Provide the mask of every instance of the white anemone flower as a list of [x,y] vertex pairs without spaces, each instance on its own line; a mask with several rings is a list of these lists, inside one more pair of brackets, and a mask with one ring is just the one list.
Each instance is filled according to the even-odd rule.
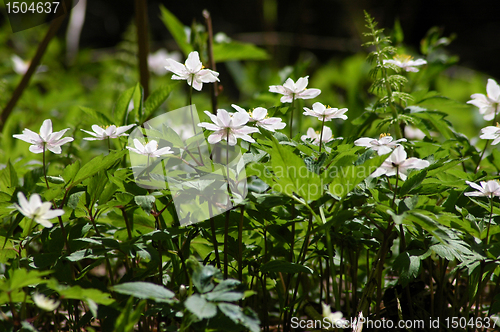
[[367,148],[371,148],[372,150],[377,151],[378,155],[381,155],[389,153],[395,148],[401,144],[399,143],[408,141],[404,138],[393,141],[393,137],[388,134],[381,134],[379,139],[375,139],[364,137],[358,139],[353,143],[357,146],[362,146]]
[[46,297],[42,294],[35,292],[32,296],[32,298],[35,304],[40,308],[46,311],[53,311],[60,305],[60,301],[54,300]]
[[383,63],[391,63],[403,69],[408,72],[417,72],[420,70],[415,66],[419,66],[427,64],[426,60],[421,59],[413,60],[412,61],[413,57],[408,55],[397,55],[391,60],[383,60]]
[[355,326],[353,328],[353,332],[362,332],[363,328],[363,324],[365,320],[362,312],[359,312],[359,314],[357,318],[354,321]]
[[500,112],[500,86],[494,79],[489,79],[486,87],[487,95],[477,93],[472,95],[471,96],[472,100],[466,102],[469,104],[471,104],[479,108],[479,113],[483,115],[484,120],[489,121],[494,119],[496,115]]
[[215,132],[208,136],[208,142],[211,144],[215,144],[224,139],[228,141],[228,144],[232,146],[236,145],[238,137],[239,138],[254,144],[255,140],[248,134],[259,132],[257,128],[245,126],[250,119],[249,115],[245,112],[228,113],[225,109],[217,109],[217,115],[214,115],[207,111],[204,112],[209,116],[213,123],[202,122],[198,124],[198,126]]
[[332,325],[332,327],[340,328],[345,327],[347,327],[348,323],[348,322],[343,316],[342,312],[338,311],[332,313],[331,310],[330,306],[329,306],[324,303],[322,303],[322,310],[323,308],[322,316],[328,320]]
[[43,202],[38,194],[32,194],[28,201],[23,193],[19,191],[18,196],[18,200],[19,204],[14,204],[17,210],[26,217],[33,220],[39,224],[47,228],[50,228],[54,225],[48,220],[60,216],[64,214],[64,211],[60,209],[51,210],[52,203],[48,202]]
[[61,138],[64,134],[69,128],[56,132],[52,133],[52,123],[50,119],[46,119],[43,123],[40,129],[40,133],[38,134],[28,129],[24,129],[22,134],[16,134],[12,136],[15,138],[20,139],[31,144],[32,144],[29,148],[30,151],[34,153],[42,153],[46,149],[47,149],[54,153],[59,154],[62,152],[61,145],[73,141],[74,139],[70,137]]
[[135,124],[131,125],[117,127],[113,125],[103,128],[97,125],[92,125],[92,129],[94,132],[87,131],[82,129],[81,130],[86,133],[94,137],[87,137],[83,139],[88,141],[97,140],[104,140],[108,138],[116,138],[122,136],[129,136],[125,132],[135,126]]
[[488,126],[484,128],[481,129],[481,133],[480,138],[482,139],[493,140],[492,145],[497,145],[500,141],[500,126],[497,122],[497,126]]
[[476,191],[464,193],[465,196],[474,196],[479,197],[483,196],[492,198],[495,196],[500,196],[500,184],[498,181],[494,180],[491,180],[487,181],[482,181],[480,182],[480,186],[475,183],[468,181],[465,182],[471,187],[475,189],[476,189]]
[[[301,138],[302,141],[306,142],[307,139],[310,139],[314,145],[319,145],[321,135],[321,131],[316,131],[312,128],[310,126],[307,131],[307,135],[302,135]],[[342,137],[334,138],[333,135],[331,128],[324,126],[323,129],[323,135],[321,141],[323,144],[331,141],[335,139],[342,139]]]
[[282,119],[278,117],[271,117],[267,116],[268,110],[262,107],[258,107],[252,110],[247,112],[242,108],[238,105],[232,104],[232,107],[236,109],[239,112],[244,113],[248,113],[249,117],[249,122],[255,122],[256,125],[270,131],[275,132],[275,130],[279,130],[285,128],[286,123],[282,122]]
[[171,79],[178,80],[187,80],[188,85],[192,86],[196,91],[201,91],[203,83],[212,83],[218,80],[219,73],[208,69],[204,69],[197,50],[189,54],[185,64],[183,64],[172,59],[167,59],[167,64],[164,68],[174,73]]
[[174,153],[171,149],[170,147],[165,147],[158,149],[158,144],[156,140],[150,140],[147,144],[143,145],[138,139],[134,139],[133,141],[135,148],[127,146],[126,148],[129,150],[138,154],[144,155],[150,157],[161,157],[161,156]]
[[165,63],[166,59],[169,58],[177,62],[181,61],[181,56],[179,52],[173,52],[169,53],[166,49],[160,49],[154,53],[150,53],[148,56],[148,64],[149,70],[159,76],[165,75],[167,71],[166,72]]
[[347,120],[347,115],[343,114],[349,110],[346,108],[339,109],[337,108],[333,108],[326,106],[319,102],[313,103],[312,109],[304,107],[305,112],[302,113],[305,115],[317,117],[320,121],[331,121],[332,119],[339,118],[343,120]]
[[[15,54],[11,56],[12,65],[15,72],[20,75],[24,75],[27,71],[29,69],[30,63],[29,61],[25,61],[17,55]],[[45,72],[47,71],[47,67],[43,65],[37,66],[36,73]]]
[[280,100],[283,103],[290,103],[296,99],[311,99],[317,97],[321,93],[321,89],[307,89],[308,81],[308,76],[297,79],[296,83],[290,78],[287,79],[283,85],[274,85],[269,87],[269,91],[276,93],[283,94]]
[[398,174],[402,181],[406,180],[408,171],[410,169],[422,169],[429,166],[431,164],[427,161],[413,157],[407,159],[407,154],[404,149],[404,147],[400,145],[393,152],[371,176],[374,177],[378,177],[382,175],[390,176]]

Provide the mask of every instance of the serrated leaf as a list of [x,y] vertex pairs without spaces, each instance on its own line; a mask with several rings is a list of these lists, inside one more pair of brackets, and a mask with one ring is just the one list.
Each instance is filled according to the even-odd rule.
[[113,112],[114,119],[116,124],[122,125],[122,126],[126,124],[127,120],[128,109],[136,88],[135,86],[128,89],[123,92],[119,97],[115,105]]
[[187,299],[184,303],[184,306],[201,320],[204,319],[208,319],[214,317],[217,313],[217,306],[213,303],[206,301],[204,298],[197,294],[194,294]]
[[134,199],[135,203],[139,206],[149,215],[151,212],[156,199],[155,198],[155,197],[151,195],[147,195],[145,196],[135,196]]

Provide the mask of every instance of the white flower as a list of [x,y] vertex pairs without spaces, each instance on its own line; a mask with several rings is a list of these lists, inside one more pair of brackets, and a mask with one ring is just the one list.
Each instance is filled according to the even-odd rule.
[[291,103],[295,99],[311,99],[317,97],[322,91],[318,89],[307,89],[308,81],[308,76],[298,79],[296,83],[290,78],[287,79],[283,85],[274,85],[269,87],[269,91],[272,92],[281,94],[285,95],[279,100],[283,103]]
[[33,220],[38,223],[47,228],[50,228],[54,225],[47,219],[51,219],[63,215],[64,211],[60,209],[50,210],[52,203],[48,202],[42,202],[40,196],[36,193],[31,195],[29,203],[23,193],[19,191],[18,196],[19,204],[14,204],[17,210],[26,217]]
[[56,132],[52,133],[52,123],[50,119],[46,119],[43,123],[40,129],[40,133],[38,134],[28,129],[24,129],[22,134],[16,134],[12,137],[17,138],[29,143],[32,144],[29,148],[30,151],[34,153],[42,153],[45,148],[56,154],[60,154],[62,151],[60,146],[66,143],[73,141],[74,139],[70,137],[61,138],[64,134],[69,128]]
[[166,74],[165,62],[167,58],[169,58],[175,61],[181,61],[181,56],[179,52],[173,52],[169,53],[164,49],[160,49],[154,53],[150,53],[148,56],[148,64],[149,70],[153,72],[159,76]]
[[373,150],[378,152],[378,155],[386,154],[390,152],[395,148],[400,145],[399,142],[406,142],[406,139],[403,138],[395,141],[393,141],[393,137],[388,134],[381,134],[379,140],[375,139],[364,137],[358,139],[353,143],[357,146],[363,146],[367,148],[371,148]]
[[[321,133],[320,131],[316,131],[312,128],[310,126],[307,131],[307,135],[303,135],[301,136],[301,140],[305,142],[308,139],[312,140],[312,144],[317,145],[319,145]],[[326,143],[331,141],[335,139],[342,139],[341,137],[335,138],[334,139],[332,131],[329,127],[325,126],[324,125],[323,130],[322,143]]]
[[482,139],[493,139],[492,145],[497,145],[500,141],[500,127],[498,123],[497,126],[488,126],[482,129],[481,130],[482,135],[480,135],[481,140]]
[[60,301],[53,300],[44,296],[43,294],[40,294],[36,292],[32,295],[32,298],[35,304],[40,308],[46,311],[53,311],[60,305]]
[[492,196],[500,196],[500,185],[498,181],[494,180],[493,180],[486,181],[481,181],[480,183],[481,187],[475,183],[468,181],[466,181],[467,184],[473,188],[477,190],[478,191],[464,193],[464,195],[469,196],[486,196],[492,198],[494,197]]
[[[18,56],[18,55],[15,54],[11,56],[11,60],[13,65],[13,68],[16,73],[20,75],[24,75],[27,71],[30,65],[30,62],[25,61]],[[47,67],[42,65],[37,67],[36,72],[36,73],[43,72],[47,71]]]
[[194,51],[189,54],[185,64],[180,63],[172,59],[167,59],[167,64],[164,68],[174,73],[171,79],[180,80],[187,80],[188,85],[193,86],[197,91],[201,91],[203,83],[211,83],[217,81],[219,81],[218,77],[220,73],[207,69],[202,69],[204,68],[200,60],[198,52]]
[[133,123],[132,125],[117,127],[115,125],[107,126],[105,129],[97,125],[92,125],[92,130],[95,132],[92,132],[81,129],[84,132],[95,137],[87,137],[83,139],[88,141],[97,140],[103,140],[109,138],[116,138],[120,136],[129,136],[124,132],[135,126]]
[[236,145],[238,137],[253,144],[255,141],[249,134],[260,131],[256,128],[245,126],[250,119],[249,115],[245,112],[239,112],[231,114],[223,109],[217,109],[217,116],[216,116],[207,111],[204,112],[209,116],[213,123],[202,122],[197,125],[199,126],[215,132],[208,137],[208,141],[211,145],[217,143],[224,139],[228,140],[228,144],[232,146]]
[[349,110],[346,108],[341,109],[328,107],[319,102],[313,103],[312,109],[304,107],[305,112],[302,113],[305,115],[317,117],[320,121],[331,121],[332,119],[339,118],[345,120],[347,119],[347,116],[343,114]]
[[165,147],[158,149],[158,144],[156,140],[151,140],[145,145],[142,144],[138,139],[134,139],[133,141],[135,148],[127,146],[126,148],[138,154],[144,155],[150,157],[158,157],[169,154],[173,154],[174,152],[170,150],[172,149],[169,147]]
[[[282,119],[278,117],[268,117],[267,115],[268,111],[262,107],[258,107],[248,112],[249,118],[249,122],[255,122],[257,126],[261,127],[267,130],[274,132],[275,130],[282,129],[286,126],[286,123],[282,122]],[[247,113],[244,109],[232,103],[232,107],[236,109],[239,112],[243,113]]]
[[383,64],[390,63],[402,68],[408,72],[417,72],[420,70],[416,68],[414,67],[416,66],[420,66],[428,63],[426,61],[422,59],[412,60],[414,58],[408,55],[397,55],[391,60],[383,60]]
[[330,306],[329,306],[324,303],[322,303],[322,307],[323,311],[322,316],[331,322],[333,328],[334,327],[338,327],[338,328],[342,327],[347,326],[348,322],[347,320],[343,318],[343,314],[339,311],[332,313],[331,310]]
[[477,93],[472,95],[471,96],[472,100],[466,102],[475,106],[479,108],[479,113],[483,115],[484,120],[489,121],[494,119],[496,114],[500,113],[500,87],[496,81],[492,79],[488,79],[486,90],[487,90],[487,95]]
[[393,152],[371,176],[376,177],[383,175],[390,176],[398,174],[402,181],[406,180],[407,176],[408,169],[422,169],[429,166],[431,164],[427,161],[413,157],[407,159],[407,154],[402,146],[400,144]]

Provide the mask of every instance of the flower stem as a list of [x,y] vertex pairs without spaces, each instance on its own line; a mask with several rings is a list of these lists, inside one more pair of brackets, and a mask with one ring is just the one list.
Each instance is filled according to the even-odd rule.
[[212,239],[215,255],[217,268],[220,269],[221,267],[218,245],[216,234],[215,223],[213,216],[212,207],[210,202],[208,206],[210,218],[210,223],[212,235]]
[[319,146],[319,153],[321,153],[322,145],[323,132],[324,128],[325,116],[323,116],[322,125],[320,137]]
[[482,152],[475,168],[474,173],[475,174],[477,173],[480,167],[480,164],[486,151],[488,146],[490,142],[491,141],[487,140],[484,148]]
[[493,212],[493,196],[490,196],[490,214],[488,223],[487,228],[487,232],[485,245],[487,246],[489,241],[489,236],[490,228]]
[[108,150],[108,155],[111,151],[110,137],[108,136],[107,140]]
[[[229,246],[228,239],[229,235],[228,234],[229,222],[230,210],[228,209],[226,212],[225,226],[224,237],[224,278],[227,279],[228,275],[228,254]],[[226,160],[227,179],[227,183],[228,201],[229,199],[230,191],[229,167],[229,130],[228,128],[226,139],[227,139]],[[228,202],[228,208],[230,203],[230,201],[229,200]]]
[[293,123],[294,109],[295,99],[295,95],[294,93],[292,100],[291,106],[291,110],[290,127],[290,139],[292,139],[293,135]]
[[238,249],[239,247],[238,254],[238,277],[241,282],[243,282],[243,267],[242,263],[243,249],[242,237],[243,227],[244,215],[245,207],[243,204],[240,208],[240,219],[238,227]]
[[46,149],[46,145],[44,142],[43,149],[43,166],[44,176],[47,188],[48,189],[50,189],[49,186],[47,178],[46,161],[45,153]]

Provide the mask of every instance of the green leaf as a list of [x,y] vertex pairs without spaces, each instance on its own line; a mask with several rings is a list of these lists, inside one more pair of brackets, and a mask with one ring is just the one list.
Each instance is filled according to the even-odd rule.
[[96,110],[86,107],[80,106],[80,109],[88,116],[98,124],[102,126],[107,126],[113,124],[113,121],[109,119],[106,115]]
[[216,268],[210,265],[204,266],[193,257],[191,256],[187,261],[187,265],[193,270],[192,279],[194,285],[200,293],[205,293],[211,291],[214,287],[213,279],[217,277],[218,278],[222,278],[220,271]]
[[340,199],[344,197],[349,193],[360,183],[367,178],[387,159],[387,155],[378,156],[378,155],[371,159],[363,158],[358,160],[355,164],[359,162],[363,162],[362,164],[346,166],[338,166],[333,164],[321,174],[321,176],[325,183],[329,183],[329,192]]
[[323,184],[318,175],[308,170],[307,166],[303,160],[292,152],[292,148],[288,146],[280,144],[274,137],[270,136],[272,149],[271,153],[271,167],[275,183],[272,184],[273,189],[293,198],[295,194],[303,198],[308,201],[319,199],[323,194]]
[[0,188],[2,188],[2,191],[6,192],[11,195],[14,193],[15,189],[18,184],[18,177],[16,172],[9,159],[6,166],[4,169],[0,170]]
[[252,44],[232,41],[228,43],[218,43],[213,45],[213,50],[214,58],[216,62],[220,62],[240,60],[265,60],[269,58],[269,56],[266,51]]
[[313,270],[308,267],[303,265],[282,260],[275,260],[268,262],[261,266],[262,273],[271,272],[293,273],[297,273],[301,272],[313,274]]
[[48,281],[41,278],[42,277],[52,273],[52,271],[39,271],[35,270],[29,271],[23,268],[12,271],[10,278],[1,280],[0,283],[0,289],[6,292],[10,292],[27,286],[34,285],[47,282]]
[[126,307],[122,311],[118,318],[116,319],[115,326],[115,332],[131,332],[135,331],[135,326],[138,322],[143,312],[144,312],[147,301],[143,300],[136,304],[132,296],[127,302]]
[[238,301],[243,298],[243,292],[239,291],[233,291],[242,285],[240,281],[232,279],[227,279],[222,281],[210,292],[205,295],[206,299],[210,301],[218,301],[216,302],[224,301],[229,302]]
[[165,101],[169,96],[172,91],[178,84],[178,82],[166,85],[163,85],[156,90],[151,93],[151,94],[145,102],[144,109],[143,117],[141,119],[141,123],[149,119],[154,113]]
[[170,303],[172,298],[176,295],[173,292],[162,286],[147,282],[128,282],[120,284],[111,287],[112,290],[121,294],[130,295],[142,299],[151,299],[157,302],[166,302]]
[[81,300],[84,301],[90,299],[96,303],[104,305],[111,305],[114,301],[109,294],[93,288],[83,288],[79,286],[73,286],[71,287],[59,284],[55,279],[51,279],[51,280],[47,282],[47,287],[56,291],[60,294],[61,298]]
[[400,188],[399,191],[399,196],[403,196],[415,188],[419,186],[426,177],[427,175],[427,170],[423,170],[419,172],[415,172],[410,175]]
[[127,150],[123,150],[121,151],[112,151],[106,156],[101,155],[94,158],[80,168],[71,183],[70,188],[78,184],[102,170],[106,170],[114,164],[118,160],[124,156],[127,152]]
[[139,206],[149,215],[151,212],[156,199],[155,198],[155,197],[151,195],[146,195],[148,196],[135,196],[134,199],[135,203]]
[[200,319],[208,319],[213,317],[217,314],[217,309],[216,305],[212,303],[205,300],[204,298],[197,294],[194,294],[187,299],[184,304],[187,309],[194,314]]
[[260,322],[255,313],[249,312],[253,315],[246,315],[240,307],[236,305],[227,303],[219,303],[218,306],[221,311],[236,324],[240,324],[244,326],[252,332],[260,332]]
[[184,25],[169,11],[162,5],[160,5],[161,17],[162,20],[165,25],[186,57],[193,51],[193,47],[188,43],[186,34],[184,29]]
[[400,279],[403,287],[405,287],[410,281],[418,276],[421,264],[421,251],[411,251],[409,252],[404,252],[399,255],[394,262],[394,268],[400,271]]
[[118,99],[115,105],[114,109],[113,114],[115,121],[116,124],[125,125],[127,121],[128,108],[134,94],[136,88],[135,86],[133,87],[128,89],[121,94]]

